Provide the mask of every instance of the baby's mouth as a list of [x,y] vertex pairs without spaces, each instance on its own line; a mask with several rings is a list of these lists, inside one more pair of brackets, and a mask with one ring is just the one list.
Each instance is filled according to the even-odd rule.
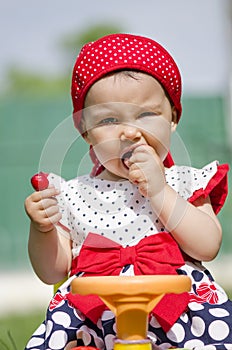
[[130,150],[126,152],[122,155],[121,159],[124,165],[127,169],[129,169],[130,163],[129,161],[131,156],[132,156],[133,150]]

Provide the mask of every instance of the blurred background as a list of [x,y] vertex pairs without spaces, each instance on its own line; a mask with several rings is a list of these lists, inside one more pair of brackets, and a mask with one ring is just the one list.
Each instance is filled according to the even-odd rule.
[[[231,163],[232,155],[232,2],[228,0],[197,0],[193,1],[179,0],[126,0],[122,2],[115,0],[86,1],[72,0],[58,2],[54,0],[34,2],[27,0],[19,1],[10,0],[0,3],[0,40],[1,44],[0,57],[0,155],[1,159],[0,184],[1,203],[0,226],[0,345],[14,349],[16,344],[18,349],[23,348],[24,337],[27,338],[42,319],[48,301],[52,294],[52,286],[46,286],[34,275],[29,262],[27,251],[27,245],[29,222],[24,210],[24,200],[31,192],[30,177],[40,170],[57,172],[67,179],[90,170],[87,147],[72,125],[71,113],[70,82],[73,64],[81,46],[85,43],[106,34],[116,32],[125,32],[148,36],[160,42],[174,57],[181,71],[183,80],[183,115],[173,142],[173,152],[176,162],[197,167],[202,167],[216,159],[223,163]],[[232,222],[232,200],[229,186],[229,196],[219,217],[223,227],[224,235],[222,249],[216,260],[208,265],[218,281],[229,291],[232,290],[231,256],[232,246],[231,226]],[[24,335],[18,325],[23,323]]]

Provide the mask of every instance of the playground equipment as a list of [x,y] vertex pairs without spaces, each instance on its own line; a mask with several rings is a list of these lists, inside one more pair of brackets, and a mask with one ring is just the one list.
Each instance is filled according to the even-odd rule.
[[186,276],[166,275],[151,275],[147,276],[113,276],[95,277],[75,278],[71,284],[71,290],[73,294],[87,295],[92,294],[98,295],[111,311],[115,314],[116,322],[116,328],[117,336],[114,343],[114,350],[152,350],[151,343],[147,337],[148,323],[148,317],[149,313],[157,304],[166,293],[181,293],[190,290],[191,286],[190,278]]

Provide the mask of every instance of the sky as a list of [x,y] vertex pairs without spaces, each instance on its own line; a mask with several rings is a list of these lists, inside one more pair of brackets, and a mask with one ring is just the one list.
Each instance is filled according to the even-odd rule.
[[7,71],[10,66],[15,65],[48,76],[62,73],[66,67],[63,54],[59,48],[61,38],[75,32],[82,32],[93,24],[108,22],[122,27],[122,31],[151,37],[164,45],[174,57],[178,64],[182,74],[185,91],[190,92],[203,91],[207,93],[219,92],[227,87],[231,60],[231,29],[229,25],[228,4],[231,0],[109,0],[90,0],[86,1],[74,0],[59,1],[55,0],[41,0],[37,2],[29,0],[21,0],[17,2],[13,0],[0,1],[0,40],[1,44],[0,57],[0,84],[6,84]]

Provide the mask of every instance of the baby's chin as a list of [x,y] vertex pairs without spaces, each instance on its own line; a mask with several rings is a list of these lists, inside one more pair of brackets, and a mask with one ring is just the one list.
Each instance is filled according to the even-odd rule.
[[105,168],[102,173],[99,174],[96,178],[97,178],[109,181],[117,181],[128,180],[128,170],[126,171],[121,171],[115,172],[117,171],[111,172],[113,171],[106,168]]

